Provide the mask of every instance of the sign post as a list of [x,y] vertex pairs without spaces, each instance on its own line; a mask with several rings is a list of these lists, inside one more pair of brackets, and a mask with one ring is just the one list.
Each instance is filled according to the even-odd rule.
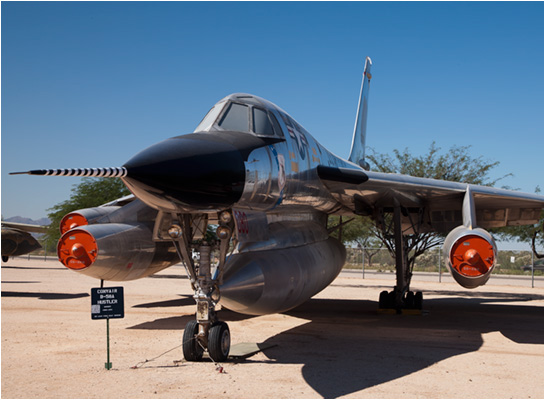
[[112,364],[110,361],[110,349],[109,330],[109,318],[106,319],[107,333],[107,362],[105,363],[105,367],[108,371],[109,370],[112,368]]
[[112,367],[110,360],[109,320],[112,318],[124,318],[124,308],[123,287],[91,288],[91,315],[92,319],[106,319],[107,337],[107,361],[105,364],[105,368],[109,371]]

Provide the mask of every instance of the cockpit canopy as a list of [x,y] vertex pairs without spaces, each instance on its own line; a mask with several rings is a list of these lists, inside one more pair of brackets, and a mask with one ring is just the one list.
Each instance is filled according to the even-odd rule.
[[195,132],[218,131],[232,131],[247,132],[259,136],[284,138],[283,132],[274,111],[275,106],[267,101],[251,95],[245,94],[233,94],[221,100],[213,106],[195,130]]

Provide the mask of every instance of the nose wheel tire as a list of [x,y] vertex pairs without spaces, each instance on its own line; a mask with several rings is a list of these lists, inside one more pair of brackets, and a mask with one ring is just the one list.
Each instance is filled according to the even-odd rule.
[[183,353],[185,360],[190,361],[199,361],[202,359],[204,350],[198,342],[196,336],[199,330],[199,325],[196,320],[191,320],[186,326],[183,335],[183,342],[182,347]]
[[221,362],[225,361],[228,357],[230,349],[230,333],[228,325],[224,322],[217,322],[210,328],[208,340],[208,352],[211,359],[216,362]]

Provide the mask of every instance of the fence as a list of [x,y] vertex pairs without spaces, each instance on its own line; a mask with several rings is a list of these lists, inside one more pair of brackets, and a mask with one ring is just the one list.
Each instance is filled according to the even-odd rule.
[[[536,259],[532,251],[508,250],[500,250],[498,253],[496,266],[492,275],[511,275],[526,276],[532,280],[532,287],[534,287],[534,277],[544,277],[543,263],[543,259]],[[361,270],[364,278],[366,271],[395,273],[395,260],[386,248],[347,248],[347,258],[344,269],[353,270]],[[436,247],[428,250],[418,257],[416,260],[413,272],[420,272],[437,273],[439,282],[441,282],[442,274],[451,275],[443,260],[442,252],[440,247]],[[57,259],[56,252],[48,251],[42,249],[21,257],[49,260]]]
[[[498,250],[497,262],[492,274],[495,275],[514,275],[527,276],[532,278],[532,287],[534,287],[534,277],[538,276],[543,277],[543,259],[537,260],[532,251],[510,250]],[[395,260],[387,249],[383,248],[347,248],[347,258],[344,269],[352,269],[361,270],[364,277],[365,271],[386,272],[395,272]],[[428,250],[418,257],[415,262],[413,272],[420,272],[437,273],[439,283],[443,274],[451,275],[444,261],[440,246]]]

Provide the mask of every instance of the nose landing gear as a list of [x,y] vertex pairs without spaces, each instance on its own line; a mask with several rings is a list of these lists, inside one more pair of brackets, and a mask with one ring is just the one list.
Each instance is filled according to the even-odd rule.
[[[201,361],[206,350],[213,362],[224,362],[229,356],[231,339],[229,327],[225,322],[219,320],[215,308],[220,299],[219,286],[221,284],[230,241],[233,235],[234,222],[230,211],[223,211],[218,216],[219,225],[215,242],[219,242],[219,246],[209,244],[207,236],[208,216],[204,215],[195,216],[189,215],[176,216],[175,221],[165,230],[175,246],[179,256],[185,267],[194,291],[194,298],[196,302],[196,319],[189,322],[184,329],[182,347],[184,358],[188,361]],[[213,248],[219,248],[219,262],[215,272],[212,277],[211,255]],[[156,222],[155,236],[161,238],[161,228],[169,225],[164,222]],[[197,266],[191,255],[193,250],[197,250],[198,264]]]
[[184,358],[189,361],[199,361],[202,359],[204,350],[207,349],[209,357],[216,362],[222,362],[226,360],[229,354],[230,346],[230,332],[228,326],[225,322],[219,321],[216,312],[215,307],[220,297],[217,278],[212,278],[210,260],[211,247],[208,243],[203,241],[199,249],[199,256],[200,260],[197,275],[194,298],[197,306],[196,319],[192,321],[186,326],[183,337],[183,347]]

